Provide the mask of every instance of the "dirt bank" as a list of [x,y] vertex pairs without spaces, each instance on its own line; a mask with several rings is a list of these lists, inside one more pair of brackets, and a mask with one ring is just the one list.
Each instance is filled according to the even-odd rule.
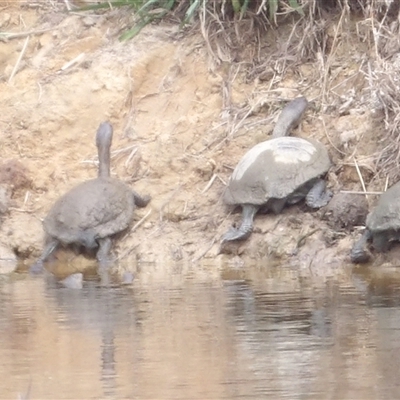
[[[329,186],[336,191],[361,189],[353,157],[359,156],[361,171],[367,183],[374,173],[374,167],[369,157],[383,132],[383,125],[373,119],[361,95],[366,82],[357,70],[364,51],[359,44],[349,42],[347,52],[336,54],[338,65],[331,68],[333,94],[329,98],[323,94],[315,73],[320,67],[317,61],[295,66],[280,75],[277,71],[266,79],[249,78],[245,64],[212,66],[202,36],[179,34],[176,27],[165,25],[147,27],[134,41],[118,43],[118,12],[99,15],[68,15],[52,9],[26,8],[9,5],[1,9],[0,30],[8,32],[37,31],[30,36],[0,41],[0,90],[3,113],[0,119],[1,169],[0,178],[12,197],[9,209],[1,218],[0,243],[22,259],[31,260],[39,255],[43,244],[41,220],[58,197],[74,185],[96,175],[96,149],[93,138],[100,121],[110,120],[114,126],[112,173],[143,194],[150,194],[153,200],[147,208],[137,210],[136,222],[141,221],[139,226],[115,243],[114,252],[136,269],[137,262],[211,260],[216,266],[228,261],[244,265],[265,259],[282,261],[315,273],[336,273],[348,260],[349,249],[358,232],[338,231],[338,224],[330,225],[320,218],[324,211],[311,212],[301,205],[286,209],[282,215],[260,215],[256,217],[254,232],[250,239],[231,248],[231,254],[219,254],[219,240],[232,223],[240,221],[240,214],[233,214],[222,205],[221,196],[232,169],[248,148],[267,138],[285,101],[303,94],[313,102],[295,136],[317,138],[328,147],[334,164],[329,176]],[[12,71],[25,45],[26,49],[17,71]],[[383,257],[390,262],[391,255]]]

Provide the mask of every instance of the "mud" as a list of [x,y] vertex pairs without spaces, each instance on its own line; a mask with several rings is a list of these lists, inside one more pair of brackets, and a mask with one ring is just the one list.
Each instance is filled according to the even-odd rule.
[[[125,182],[140,193],[151,194],[152,200],[147,208],[136,210],[136,226],[116,242],[113,250],[120,260],[127,260],[128,269],[145,262],[186,261],[211,262],[216,267],[226,262],[246,265],[268,259],[287,263],[311,273],[338,274],[349,261],[349,251],[359,229],[342,232],[321,218],[324,211],[311,212],[303,205],[290,207],[280,215],[264,214],[256,216],[254,231],[249,240],[231,247],[229,254],[219,254],[220,239],[230,226],[240,221],[240,214],[224,206],[221,199],[225,184],[238,160],[253,145],[269,137],[281,109],[287,100],[304,94],[314,105],[307,111],[300,126],[292,135],[318,139],[328,147],[334,166],[328,175],[329,186],[337,193],[341,190],[361,190],[358,174],[352,162],[354,154],[361,155],[359,166],[365,180],[369,182],[375,171],[370,155],[383,132],[360,99],[365,82],[356,71],[355,59],[362,56],[362,48],[337,56],[341,67],[332,67],[336,97],[330,104],[322,97],[320,85],[315,82],[316,60],[293,68],[274,80],[248,79],[244,65],[212,65],[201,35],[181,35],[176,27],[168,25],[149,26],[134,40],[122,43],[118,41],[118,12],[97,15],[67,14],[52,9],[21,7],[8,3],[1,8],[0,29],[7,32],[43,31],[26,37],[0,41],[0,88],[3,113],[0,119],[0,143],[1,153],[0,180],[11,193],[7,212],[1,215],[0,244],[28,264],[40,254],[43,244],[42,220],[56,199],[76,184],[96,176],[95,132],[100,122],[108,119],[113,125],[112,174]],[[17,71],[12,71],[25,44],[27,48]],[[70,262],[73,257],[60,253],[59,258]],[[354,101],[348,102],[349,92],[356,95]],[[376,199],[369,196],[370,207]],[[13,176],[10,182],[1,176]],[[359,194],[353,199],[363,201]]]

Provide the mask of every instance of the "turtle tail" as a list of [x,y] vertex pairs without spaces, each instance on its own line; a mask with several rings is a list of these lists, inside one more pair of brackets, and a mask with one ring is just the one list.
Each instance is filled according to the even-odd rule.
[[135,205],[138,207],[142,208],[147,206],[151,199],[151,196],[148,195],[142,196],[137,193],[138,192],[132,191],[134,199]]

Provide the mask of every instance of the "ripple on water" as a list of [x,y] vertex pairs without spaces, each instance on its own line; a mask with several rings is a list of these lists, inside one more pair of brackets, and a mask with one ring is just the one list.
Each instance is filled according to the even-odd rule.
[[139,276],[129,285],[102,287],[96,280],[85,280],[81,290],[71,290],[42,277],[34,278],[21,274],[0,281],[0,325],[2,336],[0,343],[1,371],[4,384],[0,389],[0,398],[14,398],[25,393],[31,381],[31,398],[70,398],[211,399],[260,398],[314,399],[395,398],[400,389],[397,374],[400,357],[400,281],[394,271],[384,274],[356,272],[344,281],[306,279],[291,270],[260,266],[245,270],[224,270],[222,278],[200,279],[198,274],[180,275],[178,267],[174,277],[150,279]]

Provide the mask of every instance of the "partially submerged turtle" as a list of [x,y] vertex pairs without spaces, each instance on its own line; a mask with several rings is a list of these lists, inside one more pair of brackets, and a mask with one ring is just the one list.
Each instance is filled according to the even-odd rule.
[[389,248],[392,241],[400,241],[400,182],[398,182],[386,191],[382,193],[376,206],[371,213],[368,214],[366,221],[366,228],[363,234],[353,247],[350,254],[352,263],[364,263],[369,261],[370,255],[367,249],[368,242],[372,241],[372,245],[375,251],[380,252],[386,252]]
[[113,133],[112,125],[108,122],[102,122],[99,127],[96,136],[96,144],[98,149],[99,163],[98,177],[84,182],[73,188],[56,201],[45,218],[43,224],[46,236],[46,245],[40,258],[31,268],[31,272],[40,272],[43,268],[43,263],[60,244],[64,246],[72,245],[81,246],[89,250],[95,250],[100,267],[107,267],[110,261],[109,256],[112,242],[111,236],[127,229],[132,221],[135,207],[144,207],[151,201],[149,196],[142,197],[119,180],[110,177],[110,151]]
[[251,234],[253,226],[253,218],[259,209],[271,210],[278,215],[286,205],[294,204],[305,198],[306,204],[312,208],[319,208],[327,204],[332,196],[331,192],[326,189],[326,183],[322,178],[330,168],[331,162],[325,146],[315,140],[292,137],[287,137],[293,127],[299,123],[308,105],[306,97],[300,97],[289,103],[282,111],[279,117],[271,139],[258,144],[246,153],[234,170],[224,194],[224,202],[229,205],[242,205],[242,223],[238,229],[231,228],[222,238],[222,243],[235,240],[244,240]]

